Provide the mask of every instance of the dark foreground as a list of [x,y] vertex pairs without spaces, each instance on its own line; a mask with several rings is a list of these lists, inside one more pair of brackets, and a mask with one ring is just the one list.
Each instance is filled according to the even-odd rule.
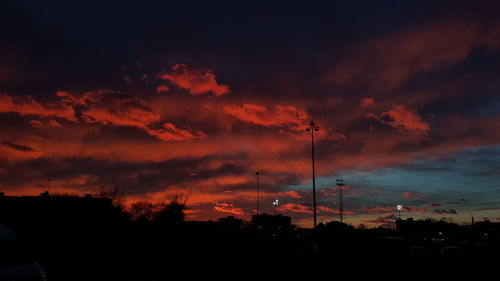
[[[254,280],[263,279],[286,280],[312,280],[317,277],[326,280],[356,280],[378,278],[386,280],[447,280],[496,276],[499,263],[499,245],[493,241],[441,240],[414,240],[391,236],[390,233],[374,231],[311,231],[307,230],[281,231],[258,231],[254,229],[214,229],[210,227],[190,227],[183,225],[165,227],[159,225],[134,223],[125,225],[105,226],[93,229],[60,228],[56,231],[41,228],[37,230],[17,228],[17,232],[34,257],[46,269],[49,281],[76,280],[128,280],[132,281],[175,280]],[[438,255],[442,245],[459,245],[465,254],[465,259],[446,259]],[[416,245],[424,245],[432,251],[432,256],[419,261],[410,257],[410,249]]]

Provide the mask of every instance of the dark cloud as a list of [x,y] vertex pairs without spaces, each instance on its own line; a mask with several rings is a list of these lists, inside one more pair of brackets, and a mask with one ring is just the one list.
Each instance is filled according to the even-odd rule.
[[31,152],[35,151],[34,149],[29,146],[20,144],[17,144],[11,141],[5,140],[1,142],[1,144],[7,147],[17,150],[25,152]]
[[443,209],[435,209],[434,212],[438,214],[458,214],[458,212],[454,209],[447,209],[449,210]]

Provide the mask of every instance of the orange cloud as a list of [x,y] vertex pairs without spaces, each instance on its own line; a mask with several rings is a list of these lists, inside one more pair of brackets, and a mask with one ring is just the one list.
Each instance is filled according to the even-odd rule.
[[284,212],[287,211],[295,212],[300,213],[308,213],[312,214],[313,212],[312,208],[301,204],[293,203],[287,203],[278,207],[277,210]]
[[224,106],[224,111],[229,114],[244,122],[252,123],[252,124],[264,126],[287,127],[296,130],[303,130],[312,119],[305,110],[292,106],[275,105],[274,107],[270,108],[264,106],[253,104],[244,104],[241,106],[233,104]]
[[423,198],[425,197],[424,194],[420,193],[412,192],[403,192],[403,194],[404,198],[408,198],[406,199],[413,198]]
[[229,93],[229,86],[220,84],[216,81],[216,77],[214,73],[210,70],[202,70],[198,68],[192,67],[182,64],[177,64],[172,67],[173,71],[169,73],[163,73],[158,75],[158,77],[164,80],[168,80],[180,87],[189,90],[192,95],[196,95],[205,94],[211,92],[216,96],[220,96]]
[[403,105],[397,105],[388,111],[383,113],[382,114],[381,118],[380,118],[373,114],[369,114],[369,116],[374,118],[383,123],[402,130],[406,131],[410,131],[422,134],[427,135],[430,129],[430,125],[426,122],[422,120],[421,116],[415,111]]
[[241,208],[237,207],[235,207],[233,203],[229,203],[219,202],[213,207],[213,209],[219,212],[223,212],[230,213],[236,215],[243,215],[244,213]]
[[368,107],[374,104],[375,103],[373,98],[365,98],[361,99],[361,106],[364,107]]
[[167,85],[163,84],[160,85],[156,87],[156,92],[160,93],[161,92],[168,92],[170,89]]
[[294,190],[290,191],[282,192],[278,193],[278,196],[283,196],[295,198],[300,199],[302,198],[297,191],[292,191]]

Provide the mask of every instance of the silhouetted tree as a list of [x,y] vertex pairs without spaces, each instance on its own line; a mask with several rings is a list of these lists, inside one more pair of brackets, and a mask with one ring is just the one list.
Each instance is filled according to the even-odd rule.
[[175,223],[183,221],[185,217],[185,212],[187,209],[186,203],[188,199],[184,196],[180,195],[175,195],[171,201],[167,203],[163,201],[158,203],[152,203],[148,201],[139,201],[132,204],[128,210],[130,216],[133,220],[146,221],[154,221],[160,223]]
[[106,187],[100,186],[97,190],[96,194],[94,194],[98,197],[111,199],[114,206],[124,209],[125,204],[126,200],[126,196],[125,191],[122,190],[117,187]]
[[131,219],[141,221],[151,221],[155,212],[156,204],[154,204],[148,201],[140,201],[133,203],[128,210]]
[[166,223],[174,223],[183,221],[185,217],[185,212],[187,209],[186,203],[188,199],[184,196],[180,195],[175,195],[173,199],[168,203],[162,202],[157,204],[153,219],[157,222]]

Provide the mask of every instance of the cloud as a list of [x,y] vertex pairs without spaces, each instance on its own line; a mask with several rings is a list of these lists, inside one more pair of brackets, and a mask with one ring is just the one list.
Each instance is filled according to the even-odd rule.
[[31,126],[36,128],[40,128],[44,126],[42,122],[38,120],[33,120],[29,121],[29,122]]
[[428,122],[423,121],[420,115],[415,111],[403,105],[396,105],[390,110],[385,112],[379,117],[373,114],[367,115],[374,118],[382,123],[386,124],[399,129],[403,131],[408,131],[418,133],[423,135],[427,135],[430,130],[430,126]]
[[158,129],[150,129],[146,127],[145,131],[152,136],[154,136],[161,140],[166,141],[183,141],[197,139],[201,139],[206,137],[206,134],[200,131],[191,131],[183,129],[177,128],[174,124],[170,123],[164,123],[162,128]]
[[[325,206],[320,206],[322,205],[318,206],[317,205],[317,209],[321,212],[329,213],[340,214],[340,210],[336,209],[332,209],[332,208]],[[345,211],[344,209],[343,214],[346,215],[352,215],[356,213],[352,211]]]
[[298,192],[293,190],[291,191],[287,191],[278,193],[278,196],[283,196],[290,197],[298,199],[301,199],[302,198]]
[[372,207],[364,206],[360,208],[362,210],[368,213],[381,213],[394,212],[395,210],[396,209],[392,206],[382,206],[376,205],[378,206]]
[[487,46],[491,48],[498,48],[500,40],[500,30],[494,25],[480,24],[454,19],[447,18],[439,20],[432,21],[409,28],[404,29],[396,33],[390,33],[386,36],[370,39],[348,48],[343,55],[343,60],[332,69],[328,76],[329,81],[339,85],[363,84],[372,91],[387,91],[396,88],[416,75],[444,68],[462,61],[476,48],[480,46]]
[[244,213],[241,208],[237,207],[235,207],[233,203],[229,203],[219,202],[213,207],[213,209],[219,212],[223,212],[230,213],[236,215],[243,215]]
[[312,118],[309,115],[305,110],[294,106],[276,105],[270,108],[264,106],[253,104],[246,104],[240,105],[230,104],[225,106],[224,107],[224,112],[233,116],[241,121],[267,127],[288,127],[293,130],[304,130]]
[[450,210],[442,209],[435,209],[434,212],[438,214],[458,214],[458,212],[454,209],[448,209]]
[[216,96],[220,96],[229,93],[229,86],[217,83],[215,74],[210,70],[204,70],[183,64],[177,64],[172,67],[172,72],[165,72],[158,75],[159,79],[168,80],[179,87],[186,89],[193,95],[199,95],[209,93],[211,93]]
[[424,208],[417,208],[403,207],[403,211],[405,212],[414,213],[422,213],[426,214],[430,211]]
[[26,145],[18,144],[15,143],[11,141],[5,140],[1,142],[2,145],[19,151],[26,152],[35,152],[35,150],[31,147]]
[[408,199],[415,198],[423,198],[425,197],[424,194],[415,192],[403,192],[403,197]]
[[[129,96],[119,92],[114,91],[100,90],[101,91],[86,92],[82,94],[78,94],[60,91],[56,93],[58,100],[50,103],[42,104],[28,96],[22,97],[14,97],[4,94],[0,94],[0,112],[15,112],[21,115],[34,115],[44,118],[61,118],[72,122],[92,124],[97,123],[109,125],[135,127],[140,129],[152,136],[164,141],[180,141],[204,138],[206,135],[202,132],[197,130],[183,129],[179,128],[172,123],[168,122],[158,127],[157,123],[161,122],[161,117],[151,108],[147,102],[139,98]],[[40,128],[44,124],[39,120],[32,120],[28,122],[34,127]],[[60,123],[55,119],[50,119],[49,124],[53,127],[61,127]]]
[[168,92],[170,89],[167,85],[163,84],[161,84],[156,87],[156,92],[159,93],[164,92]]
[[287,203],[278,207],[277,210],[284,212],[289,211],[291,212],[302,213],[312,214],[313,212],[312,208],[301,204],[295,203]]
[[361,107],[368,107],[374,105],[375,102],[373,98],[364,98],[362,99],[361,100]]
[[10,96],[6,94],[0,93],[0,113],[16,112],[22,116],[33,115],[45,118],[57,117],[66,119],[71,121],[75,121],[75,114],[74,109],[70,106],[66,104],[59,101],[53,102],[44,103],[44,104],[38,102],[30,96]]
[[394,228],[395,224],[395,222],[398,218],[394,215],[392,214],[390,215],[384,216],[366,220],[361,220],[361,223],[369,223],[374,224],[380,227]]

